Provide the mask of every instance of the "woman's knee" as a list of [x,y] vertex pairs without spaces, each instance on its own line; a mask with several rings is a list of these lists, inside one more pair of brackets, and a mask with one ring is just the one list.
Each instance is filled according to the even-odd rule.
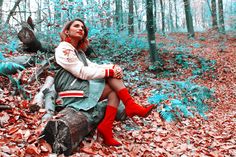
[[106,83],[102,94],[100,98],[100,101],[106,99],[112,91],[111,87],[109,86],[110,85]]
[[109,79],[108,77],[107,82],[112,89],[117,92],[121,89],[125,87],[122,79],[110,78]]

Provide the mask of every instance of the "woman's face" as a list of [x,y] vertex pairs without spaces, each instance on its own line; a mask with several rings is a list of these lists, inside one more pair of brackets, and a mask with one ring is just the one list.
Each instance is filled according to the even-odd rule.
[[74,21],[70,27],[68,31],[68,35],[72,38],[75,38],[81,40],[83,39],[85,31],[84,33],[84,24],[82,22],[78,21]]

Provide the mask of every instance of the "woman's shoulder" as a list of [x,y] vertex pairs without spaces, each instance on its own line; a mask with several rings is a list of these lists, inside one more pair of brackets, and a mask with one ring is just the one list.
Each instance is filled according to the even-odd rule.
[[58,50],[69,49],[74,50],[74,48],[70,43],[63,41],[61,42],[60,42],[58,46],[57,45],[56,50]]

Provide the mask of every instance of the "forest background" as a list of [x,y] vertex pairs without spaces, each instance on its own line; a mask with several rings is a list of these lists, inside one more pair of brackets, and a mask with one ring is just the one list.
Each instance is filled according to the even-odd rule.
[[[115,132],[125,145],[120,148],[111,148],[103,146],[94,139],[94,134],[85,139],[74,153],[74,156],[99,155],[116,155],[121,154],[131,156],[171,156],[175,155],[200,156],[236,156],[235,137],[236,72],[236,0],[67,0],[0,0],[0,50],[1,54],[0,75],[1,82],[0,105],[0,150],[1,156],[25,156],[30,155],[47,156],[53,152],[50,146],[44,142],[40,142],[38,138],[45,125],[45,120],[53,116],[45,105],[39,105],[40,109],[32,109],[32,105],[36,95],[41,92],[47,77],[53,75],[53,65],[50,57],[53,57],[54,49],[60,41],[58,34],[66,21],[76,18],[80,18],[84,20],[89,29],[89,37],[93,51],[90,55],[91,60],[100,63],[112,62],[121,65],[124,71],[124,77],[125,83],[135,97],[137,101],[144,105],[148,103],[156,104],[158,109],[145,119],[129,119],[124,122],[116,122]],[[24,60],[24,64],[19,58]]]

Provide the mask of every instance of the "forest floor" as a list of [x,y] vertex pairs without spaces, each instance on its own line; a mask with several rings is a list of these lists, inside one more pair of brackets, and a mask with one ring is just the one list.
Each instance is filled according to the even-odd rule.
[[[110,147],[104,146],[101,142],[96,140],[96,135],[90,135],[83,140],[78,149],[72,156],[129,156],[133,157],[138,156],[179,156],[183,157],[190,156],[196,156],[227,157],[236,156],[236,135],[235,137],[236,127],[236,34],[224,35],[225,36],[216,35],[212,32],[206,33],[196,33],[196,40],[188,39],[185,34],[176,33],[169,35],[171,39],[156,35],[158,42],[162,42],[166,44],[173,42],[173,40],[177,43],[187,45],[191,48],[191,54],[216,61],[216,65],[214,73],[215,77],[203,76],[193,80],[195,83],[205,86],[214,90],[215,101],[207,102],[212,109],[206,113],[207,119],[205,119],[200,116],[196,116],[192,118],[186,118],[181,121],[173,122],[166,122],[161,118],[159,113],[154,110],[148,117],[144,118],[135,117],[132,119],[129,118],[122,122],[115,122],[113,131],[115,136],[123,145],[119,147]],[[15,109],[2,111],[0,113],[0,156],[26,156],[30,154],[34,156],[48,156],[50,152],[50,147],[45,143],[41,143],[36,140],[44,125],[40,119],[44,113],[43,109],[36,113],[30,113],[28,107],[28,102],[17,96],[11,96],[9,84],[3,83],[7,79],[1,78],[0,84],[3,91],[1,98],[1,104],[8,104]],[[192,75],[189,69],[181,69],[182,75],[175,75],[168,77],[153,77],[159,74],[148,70],[149,63],[147,61],[148,55],[147,51],[143,51],[133,58],[133,62],[131,66],[130,63],[120,62],[121,66],[126,68],[128,73],[135,69],[142,71],[136,77],[143,77],[143,72],[149,73],[144,76],[151,76],[153,81],[170,80],[183,80]],[[146,99],[150,96],[154,86],[147,86],[141,90],[137,89],[138,82],[128,84],[132,94],[136,101],[145,105],[148,103]],[[36,93],[41,83],[36,82],[30,88],[32,95]],[[192,46],[197,42],[204,46]],[[170,51],[174,50],[174,47],[166,47]]]

